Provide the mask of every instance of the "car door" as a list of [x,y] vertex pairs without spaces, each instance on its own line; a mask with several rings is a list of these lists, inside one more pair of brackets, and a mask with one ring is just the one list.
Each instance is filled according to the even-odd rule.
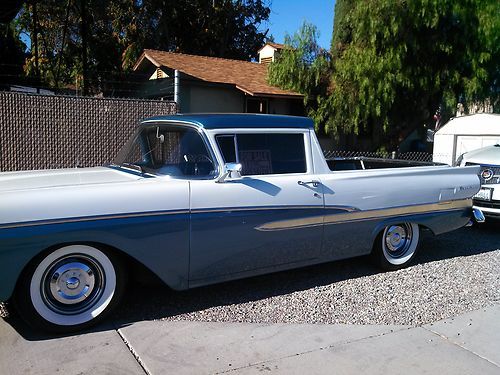
[[209,180],[191,181],[191,235],[190,286],[266,272],[278,268],[285,268],[317,258],[321,251],[322,233],[323,196],[322,185],[316,175],[308,173],[312,170],[310,156],[309,133],[296,131],[289,133],[228,133],[215,135],[215,143],[220,149],[225,162],[238,162],[242,164],[242,178],[220,182]]

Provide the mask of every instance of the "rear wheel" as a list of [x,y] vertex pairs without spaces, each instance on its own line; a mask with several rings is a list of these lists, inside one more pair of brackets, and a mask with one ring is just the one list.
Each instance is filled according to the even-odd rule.
[[57,332],[67,332],[79,330],[94,324],[105,316],[118,301],[121,296],[123,288],[123,276],[121,263],[117,259],[94,247],[86,245],[71,245],[63,247],[44,255],[33,261],[23,274],[16,290],[14,300],[21,317],[34,327]]
[[377,238],[374,248],[373,256],[378,265],[387,270],[396,270],[406,267],[413,260],[418,248],[420,237],[420,233],[419,226],[414,223],[400,223],[390,225],[386,227]]

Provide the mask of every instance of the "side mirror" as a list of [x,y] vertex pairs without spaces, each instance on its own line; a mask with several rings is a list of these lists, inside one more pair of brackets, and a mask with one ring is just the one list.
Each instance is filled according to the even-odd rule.
[[226,163],[224,166],[224,171],[222,175],[217,179],[217,182],[220,183],[224,182],[227,180],[232,180],[241,178],[242,165],[238,163]]

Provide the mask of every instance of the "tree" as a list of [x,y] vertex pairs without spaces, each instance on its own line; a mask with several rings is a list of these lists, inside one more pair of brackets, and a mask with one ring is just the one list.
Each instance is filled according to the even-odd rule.
[[[265,0],[99,0],[33,0],[25,5],[19,17],[21,31],[30,35],[33,48],[35,35],[39,40],[38,60],[43,83],[55,88],[77,82],[85,91],[112,94],[125,79],[136,61],[145,48],[247,60],[262,46],[267,33],[259,31],[260,24],[269,18],[270,9]],[[35,75],[34,47],[26,66],[28,74]],[[33,32],[34,4],[38,13],[37,33]]]
[[[382,139],[390,139],[389,146],[394,147],[400,137],[429,120],[439,105],[443,106],[445,117],[449,117],[461,99],[469,103],[489,97],[498,102],[499,86],[499,71],[500,3],[494,0],[417,0],[409,2],[396,2],[389,0],[372,0],[359,2],[338,1],[337,6],[344,6],[344,12],[338,15],[343,18],[335,21],[339,28],[333,47],[333,55],[338,57],[333,61],[333,73],[331,79],[332,92],[323,109],[330,113],[324,128],[332,134],[370,132],[376,145],[387,143]],[[342,25],[349,25],[348,33],[342,30]]]
[[333,34],[332,38],[331,51],[336,59],[339,56],[345,48],[352,40],[352,30],[351,26],[348,21],[347,16],[348,12],[355,6],[355,0],[338,0],[335,2],[334,15]]
[[292,36],[286,34],[284,43],[286,47],[281,51],[275,62],[270,64],[268,74],[268,80],[270,84],[300,93],[304,95],[304,104],[308,115],[314,119],[316,124],[323,122],[323,113],[321,110],[323,102],[326,98],[329,84],[330,66],[330,58],[329,53],[321,48],[317,43],[318,29],[313,25],[304,22],[299,31]]
[[163,0],[145,0],[136,2],[128,13],[133,16],[125,25],[123,30],[125,50],[124,65],[129,66],[135,62],[144,48],[151,48],[193,54],[247,60],[255,56],[257,51],[264,43],[266,32],[259,31],[260,24],[269,19],[270,9],[265,0],[215,0],[211,1],[201,0],[191,1],[187,0],[171,2]]
[[22,1],[16,0],[6,0],[0,4],[0,84],[13,83],[19,83],[19,79],[22,75],[25,56],[24,51],[26,47],[20,39],[19,33],[16,27],[15,17],[22,5]]
[[290,46],[276,63],[271,64],[269,78],[270,83],[305,94],[309,115],[315,119],[318,127],[348,147],[355,147],[356,134],[371,138],[374,150],[382,146],[393,150],[402,138],[425,123],[430,124],[434,113],[441,105],[444,122],[453,114],[459,101],[470,104],[490,98],[498,112],[500,103],[500,3],[495,0],[416,0],[412,1],[372,0],[363,1],[336,0],[334,26],[330,64],[327,55],[318,52],[314,28],[310,25],[302,28],[298,34],[285,41]]
[[24,51],[26,47],[21,41],[15,26],[15,22],[11,21],[6,23],[0,23],[0,84],[6,84],[19,83],[23,81],[23,80],[19,78],[23,76],[23,66],[25,58],[25,54]]

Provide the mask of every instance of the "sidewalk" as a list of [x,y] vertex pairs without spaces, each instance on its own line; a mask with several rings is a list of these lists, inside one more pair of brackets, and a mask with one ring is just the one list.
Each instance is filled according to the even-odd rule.
[[265,372],[280,374],[417,374],[427,373],[452,374],[500,374],[500,304],[453,318],[420,327],[335,325],[220,323],[151,321],[138,322],[118,329],[102,326],[90,333],[60,338],[23,338],[6,322],[0,320],[0,374],[52,374],[58,372],[68,374],[207,374],[219,373],[250,374]]

